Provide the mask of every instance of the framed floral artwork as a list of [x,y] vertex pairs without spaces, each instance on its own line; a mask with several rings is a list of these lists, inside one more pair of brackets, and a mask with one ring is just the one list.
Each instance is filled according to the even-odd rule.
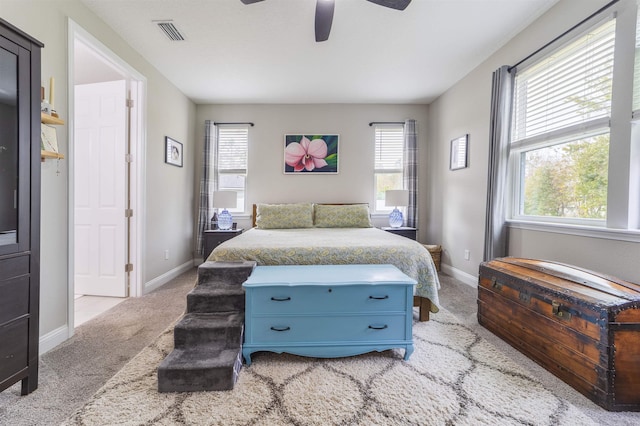
[[319,174],[323,173],[334,174],[338,173],[338,155],[339,135],[335,134],[285,134],[284,159],[284,174],[308,174],[312,173]]

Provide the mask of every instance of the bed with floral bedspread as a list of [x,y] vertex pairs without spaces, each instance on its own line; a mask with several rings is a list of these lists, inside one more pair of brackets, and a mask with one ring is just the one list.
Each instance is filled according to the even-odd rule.
[[434,263],[428,250],[421,244],[413,240],[372,227],[352,228],[324,228],[309,227],[289,229],[267,229],[253,228],[217,246],[208,257],[208,261],[230,261],[251,260],[256,261],[258,265],[298,265],[321,264],[392,264],[418,282],[414,295],[426,298],[431,302],[430,311],[436,313],[439,309],[438,292],[440,285]]

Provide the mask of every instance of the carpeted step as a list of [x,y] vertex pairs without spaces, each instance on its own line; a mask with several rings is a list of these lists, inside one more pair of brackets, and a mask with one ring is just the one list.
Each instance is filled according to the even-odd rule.
[[215,261],[208,261],[201,264],[198,268],[198,286],[214,286],[218,287],[225,286],[240,287],[252,272],[256,265],[256,261],[221,262]]
[[242,332],[244,324],[245,292],[242,285],[256,266],[256,262],[206,262],[198,267],[198,285],[187,294],[187,313],[174,328],[174,349],[162,362],[158,368],[158,392],[184,392],[222,390],[232,390],[242,365]]
[[233,389],[242,365],[241,351],[237,349],[220,349],[211,345],[204,345],[186,349],[176,349],[165,358],[158,368],[158,392],[186,392],[228,390]]
[[187,313],[205,313],[228,312],[238,312],[243,314],[245,309],[245,293],[243,287],[236,287],[218,288],[206,286],[197,286],[187,294]]
[[206,345],[215,344],[220,345],[220,348],[238,348],[242,342],[242,333],[244,320],[244,316],[240,313],[231,312],[231,313],[187,313],[174,328],[174,346],[179,349],[183,349],[200,345]]

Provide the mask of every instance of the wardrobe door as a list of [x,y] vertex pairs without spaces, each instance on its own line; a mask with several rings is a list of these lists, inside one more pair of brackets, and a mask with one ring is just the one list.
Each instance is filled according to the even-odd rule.
[[0,19],[0,392],[22,379],[22,395],[36,390],[38,365],[39,277],[40,190],[40,106],[39,97],[40,75],[40,49],[42,44]]
[[4,38],[0,38],[0,172],[0,254],[18,251],[18,242],[19,214],[18,203],[20,192],[18,186],[19,182],[18,167],[21,151],[19,141],[18,67],[19,57],[19,47]]

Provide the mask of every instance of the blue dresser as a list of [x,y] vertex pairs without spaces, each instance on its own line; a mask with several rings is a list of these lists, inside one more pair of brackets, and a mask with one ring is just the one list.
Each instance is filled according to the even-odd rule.
[[413,351],[412,324],[413,287],[417,282],[392,265],[281,265],[281,266],[257,266],[243,285],[246,294],[244,342],[242,352],[247,364],[251,364],[251,353],[259,351],[285,352],[305,356],[328,358],[341,357],[394,348],[405,348],[404,360],[408,360]]

